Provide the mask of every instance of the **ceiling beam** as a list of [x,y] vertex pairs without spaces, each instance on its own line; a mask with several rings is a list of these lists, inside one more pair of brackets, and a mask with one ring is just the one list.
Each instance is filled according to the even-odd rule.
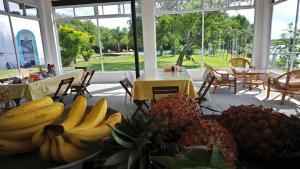
[[52,1],[52,5],[53,7],[62,6],[81,5],[84,4],[103,3],[118,2],[127,2],[131,0],[59,0],[57,1]]

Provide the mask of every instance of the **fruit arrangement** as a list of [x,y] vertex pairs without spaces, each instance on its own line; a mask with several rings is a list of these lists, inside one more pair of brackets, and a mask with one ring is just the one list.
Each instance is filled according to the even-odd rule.
[[280,156],[287,156],[300,151],[300,118],[295,116],[290,117],[278,112],[276,112],[271,109],[263,108],[262,106],[248,105],[243,105],[241,106],[233,106],[227,110],[222,113],[221,120],[222,124],[232,133],[236,140],[238,144],[240,150],[246,155],[256,159],[264,160],[268,160],[276,158]]
[[64,105],[59,102],[55,102],[49,97],[44,97],[35,101],[29,102],[10,110],[0,117],[0,155],[11,155],[21,153],[30,152],[38,150],[40,157],[44,160],[50,160],[60,162],[73,162],[89,155],[99,149],[92,149],[83,142],[97,142],[103,140],[111,135],[111,128],[113,128],[122,121],[122,116],[119,112],[109,115],[106,119],[107,106],[107,102],[105,99],[101,99],[94,105],[89,113],[86,113],[87,103],[86,97],[82,96],[78,96],[69,111],[66,118],[62,119],[62,114],[64,110]]
[[123,120],[122,123],[112,130],[112,137],[102,142],[95,145],[95,147],[101,147],[102,151],[98,156],[97,160],[86,163],[83,168],[98,168],[109,169],[120,168],[124,169],[147,168],[161,169],[172,168],[200,168],[223,169],[230,169],[235,168],[237,156],[237,150],[235,141],[228,131],[215,121],[202,119],[203,114],[200,108],[194,100],[183,94],[176,94],[165,97],[152,106],[149,115],[139,114],[130,118]]
[[45,127],[46,125],[53,124],[57,121],[63,112],[64,106],[62,103],[54,103],[50,97],[45,97],[35,101],[29,102],[14,109],[10,110],[4,114],[0,116],[0,155],[9,155],[34,151],[37,148],[31,143],[31,139],[35,132]]
[[43,130],[38,131],[32,138],[32,143],[37,146],[40,147],[39,152],[41,158],[45,160],[51,160],[61,162],[73,162],[85,157],[98,150],[99,149],[92,149],[83,142],[97,142],[102,140],[110,136],[111,132],[111,128],[115,127],[116,124],[120,123],[122,118],[121,113],[115,113],[111,115],[106,119],[107,103],[106,99],[100,99],[93,107],[89,113],[85,117],[85,113],[87,104],[86,98],[83,96],[78,96],[72,106],[70,110],[66,119],[62,123],[54,125],[50,125],[46,126]]

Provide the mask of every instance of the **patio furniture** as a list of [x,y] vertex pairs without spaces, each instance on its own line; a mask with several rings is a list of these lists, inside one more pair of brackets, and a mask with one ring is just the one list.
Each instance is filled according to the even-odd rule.
[[210,73],[215,77],[215,81],[213,82],[214,88],[213,93],[214,93],[217,87],[220,86],[229,86],[229,89],[231,89],[231,87],[234,87],[234,94],[236,94],[237,88],[236,77],[232,74],[227,71],[221,70],[216,70],[212,68],[212,67],[205,63],[205,67],[209,69]]
[[150,100],[153,98],[152,89],[153,87],[174,86],[178,86],[179,88],[179,92],[182,93],[186,94],[193,98],[196,98],[196,93],[194,87],[193,82],[186,70],[182,70],[181,72],[175,72],[153,71],[147,71],[145,72],[134,82],[132,90],[132,96],[133,100]]
[[71,86],[71,93],[76,92],[76,94],[73,99],[74,100],[75,100],[77,96],[82,95],[84,95],[85,92],[90,95],[91,98],[92,96],[88,90],[87,89],[88,86],[90,86],[90,82],[95,72],[95,70],[91,70],[93,71],[89,71],[85,72],[85,75],[82,81],[80,81],[82,82]]
[[154,104],[158,100],[156,96],[158,95],[161,96],[160,99],[162,96],[166,96],[172,94],[179,93],[179,87],[177,86],[161,86],[159,87],[152,87],[152,91],[153,97],[152,101],[153,101],[152,103]]
[[13,108],[15,106],[15,102],[14,101],[10,96],[9,90],[7,89],[2,89],[0,92],[0,105],[1,105],[0,109],[1,109],[0,113],[4,113],[5,111],[9,110],[11,104]]
[[201,87],[198,92],[198,98],[197,96],[196,100],[198,103],[199,104],[200,104],[208,99],[205,98],[207,97],[205,97],[211,86],[215,80],[215,78],[211,73],[207,73],[207,75]]
[[252,70],[252,69],[244,73],[244,88],[247,84],[249,86],[249,90],[252,90],[253,86],[259,87],[257,86],[262,85],[263,85],[264,91],[265,89],[265,83],[267,80],[269,72],[268,70]]
[[53,77],[51,77],[37,81],[33,82],[26,83],[24,82],[20,84],[10,84],[12,83],[4,84],[0,84],[0,90],[4,89],[8,89],[10,94],[11,98],[16,99],[22,99],[24,98],[30,101],[38,99],[42,97],[50,95],[56,92],[58,86],[61,81],[61,80],[69,78],[74,77],[74,79],[73,83],[75,83],[75,84],[80,82],[84,74],[84,70],[74,70],[76,71],[71,71],[63,73]]
[[229,62],[229,67],[230,65],[233,75],[237,78],[244,78],[244,73],[250,69],[252,67],[250,61],[246,60],[248,59],[242,58],[232,58]]
[[282,93],[282,97],[280,103],[282,105],[284,104],[286,95],[291,95],[292,97],[295,95],[300,95],[300,70],[294,70],[281,75],[279,77],[275,78],[269,77],[268,80],[268,84],[267,97],[268,99],[270,95],[270,91],[274,91]]
[[[120,81],[119,82],[124,89],[126,93],[126,94],[130,96],[131,99],[132,97],[132,93],[130,92],[130,88],[131,90],[133,86],[132,83],[126,78]],[[145,112],[143,108],[144,105],[148,110],[149,108],[149,107],[147,103],[146,104],[146,100],[140,100],[134,99],[133,101],[136,106],[137,104],[137,108],[134,113],[133,116],[136,115],[136,114],[140,109],[144,114]]]
[[[68,94],[67,93],[71,86],[74,80],[74,77],[72,77],[70,78],[61,80],[61,81],[55,93],[53,94],[52,98],[55,102],[56,101],[64,103],[63,100]],[[62,93],[61,91],[62,89]]]

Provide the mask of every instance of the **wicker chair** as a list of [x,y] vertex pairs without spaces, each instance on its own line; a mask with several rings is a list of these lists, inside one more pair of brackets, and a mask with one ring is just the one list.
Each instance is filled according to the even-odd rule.
[[248,69],[252,67],[250,61],[246,60],[248,59],[242,58],[232,58],[229,62],[229,67],[230,65],[233,75],[237,78],[244,78],[244,74]]
[[214,88],[213,93],[214,93],[217,87],[220,86],[229,86],[229,89],[231,89],[231,87],[234,87],[234,94],[236,94],[237,88],[236,78],[235,75],[232,74],[227,72],[227,71],[216,70],[212,68],[212,67],[205,63],[205,67],[208,68],[210,73],[215,77],[215,81],[213,82]]
[[275,78],[269,77],[268,80],[268,84],[267,97],[268,99],[270,95],[270,91],[282,92],[282,97],[280,103],[282,105],[284,104],[286,95],[291,95],[292,97],[295,95],[300,95],[300,70],[294,70],[281,75],[279,77]]

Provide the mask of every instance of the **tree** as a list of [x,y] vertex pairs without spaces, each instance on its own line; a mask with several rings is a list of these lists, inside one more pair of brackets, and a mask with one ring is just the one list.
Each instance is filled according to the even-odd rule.
[[[289,23],[288,26],[288,27],[285,31],[285,32],[280,35],[282,37],[278,40],[274,41],[273,42],[271,49],[274,52],[279,54],[279,59],[276,63],[276,66],[279,67],[283,68],[284,67],[288,67],[291,63],[291,54],[293,45],[294,33],[293,23]],[[299,63],[300,65],[300,60],[295,57],[293,66],[296,67]],[[300,52],[300,47],[297,43],[295,46],[295,52]],[[297,30],[297,38],[300,34],[300,30]]]
[[66,66],[71,64],[72,63],[76,63],[77,56],[81,53],[85,61],[88,61],[91,56],[93,55],[92,46],[95,40],[95,37],[86,32],[82,32],[75,29],[71,26],[68,24],[59,24],[58,27],[59,39],[60,43],[62,60],[63,66]]

